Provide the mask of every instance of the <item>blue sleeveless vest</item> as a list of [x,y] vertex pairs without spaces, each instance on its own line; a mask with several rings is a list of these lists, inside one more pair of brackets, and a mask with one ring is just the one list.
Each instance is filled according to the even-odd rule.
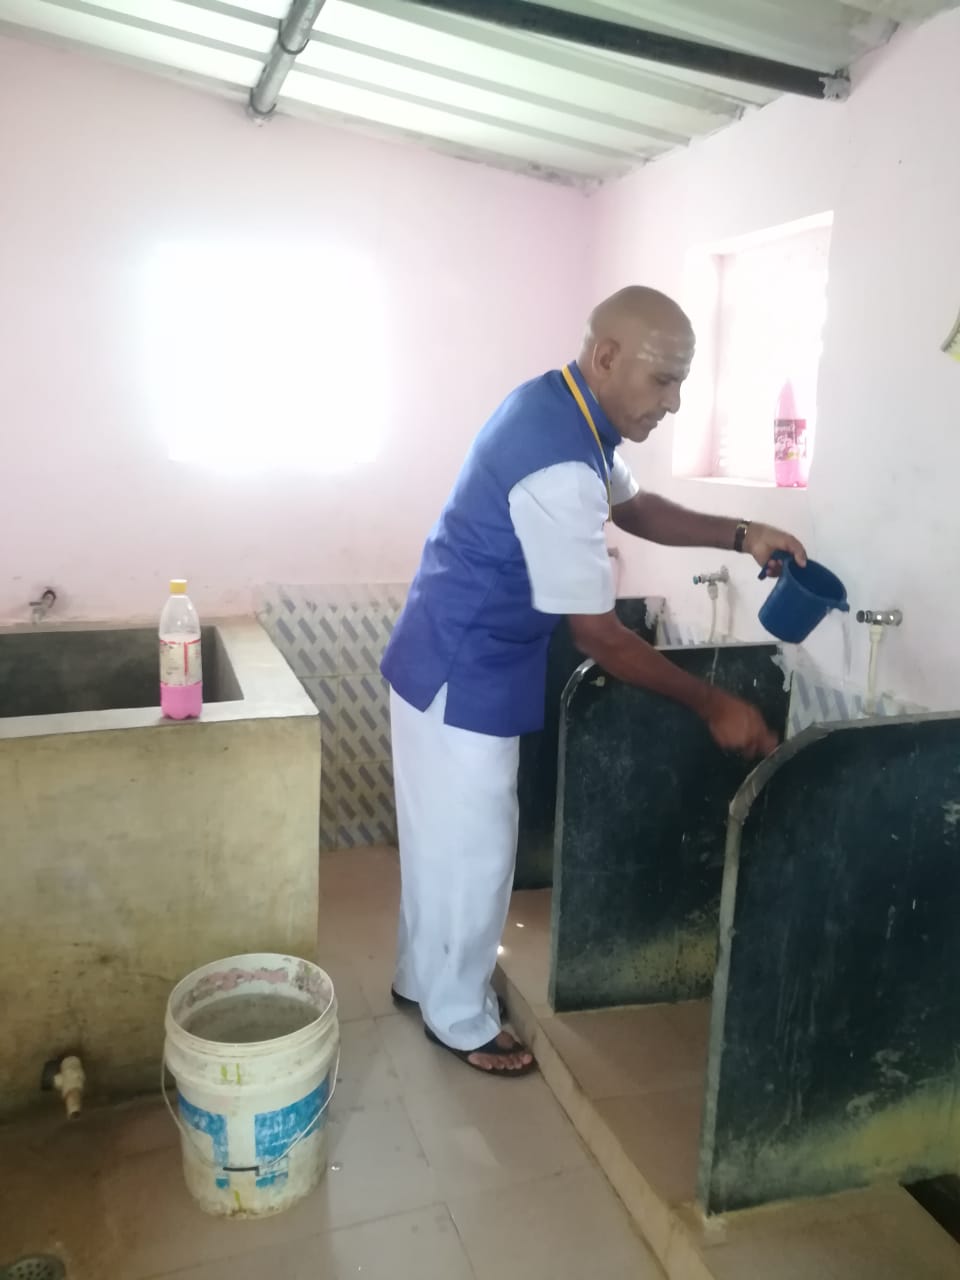
[[[560,617],[535,611],[522,550],[511,520],[507,495],[527,475],[563,462],[584,462],[596,471],[600,485],[607,484],[597,443],[559,370],[522,385],[496,410],[474,441],[449,499],[426,544],[417,575],[382,660],[381,672],[399,696],[423,712],[447,684],[445,720],[450,725],[494,736],[509,737],[538,730],[543,726],[547,648]],[[576,364],[570,370],[591,408],[608,468],[612,471],[614,450],[622,439],[593,398]]]

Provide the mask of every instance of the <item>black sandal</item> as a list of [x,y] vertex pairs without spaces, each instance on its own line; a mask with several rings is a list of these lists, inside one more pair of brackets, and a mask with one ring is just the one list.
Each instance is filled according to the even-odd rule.
[[425,1024],[424,1033],[430,1042],[450,1053],[471,1068],[487,1076],[506,1078],[515,1078],[528,1075],[537,1070],[536,1060],[518,1067],[501,1070],[483,1067],[470,1061],[470,1057],[475,1054],[485,1054],[491,1056],[506,1057],[521,1052],[530,1052],[516,1040],[511,1048],[505,1048],[499,1045],[495,1039],[477,1048],[469,1050],[459,1050],[443,1043]]
[[[392,987],[390,993],[395,1005],[401,1010],[419,1011],[419,1003],[416,1001],[401,995]],[[502,997],[498,996],[498,1007],[500,1016],[502,1020],[506,1020],[508,1012],[506,1004]]]

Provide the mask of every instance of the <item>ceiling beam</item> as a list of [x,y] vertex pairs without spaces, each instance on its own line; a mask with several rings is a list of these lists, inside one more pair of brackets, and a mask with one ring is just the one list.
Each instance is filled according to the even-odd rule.
[[[415,33],[422,29],[524,60],[536,67],[543,65],[590,82],[598,80],[629,92],[665,103],[715,118],[717,125],[740,118],[745,100],[728,88],[722,90],[693,83],[644,65],[611,60],[594,51],[558,41],[551,45],[546,57],[542,38],[524,32],[486,24],[480,19],[417,6],[406,0],[347,0],[349,7],[408,24]],[[592,101],[594,85],[587,100]]]
[[615,22],[557,9],[533,0],[483,0],[482,7],[473,0],[408,0],[409,7],[430,9],[471,18],[478,21],[570,43],[754,85],[767,89],[814,98],[835,98],[845,96],[846,78],[833,71],[820,72],[734,50],[727,49]]

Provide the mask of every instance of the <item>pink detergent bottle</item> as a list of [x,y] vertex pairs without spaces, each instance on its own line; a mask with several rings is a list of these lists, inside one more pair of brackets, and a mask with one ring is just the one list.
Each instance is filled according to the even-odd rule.
[[171,719],[180,720],[199,717],[202,709],[202,683],[201,630],[198,615],[186,592],[187,582],[182,579],[173,579],[170,584],[170,596],[161,614],[159,628],[160,672],[160,704],[163,715]]
[[805,488],[807,483],[807,422],[798,415],[795,393],[791,381],[787,380],[781,389],[776,406],[774,426],[774,462],[775,480],[778,487]]

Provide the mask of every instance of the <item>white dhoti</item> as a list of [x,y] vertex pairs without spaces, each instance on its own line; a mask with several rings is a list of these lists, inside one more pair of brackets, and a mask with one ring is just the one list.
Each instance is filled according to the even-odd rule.
[[392,743],[402,884],[395,991],[419,1003],[424,1022],[443,1043],[460,1050],[473,1050],[491,1040],[500,1029],[500,1016],[491,981],[510,903],[517,847],[519,739],[491,737],[444,724],[445,687],[426,712],[419,712],[391,690]]

